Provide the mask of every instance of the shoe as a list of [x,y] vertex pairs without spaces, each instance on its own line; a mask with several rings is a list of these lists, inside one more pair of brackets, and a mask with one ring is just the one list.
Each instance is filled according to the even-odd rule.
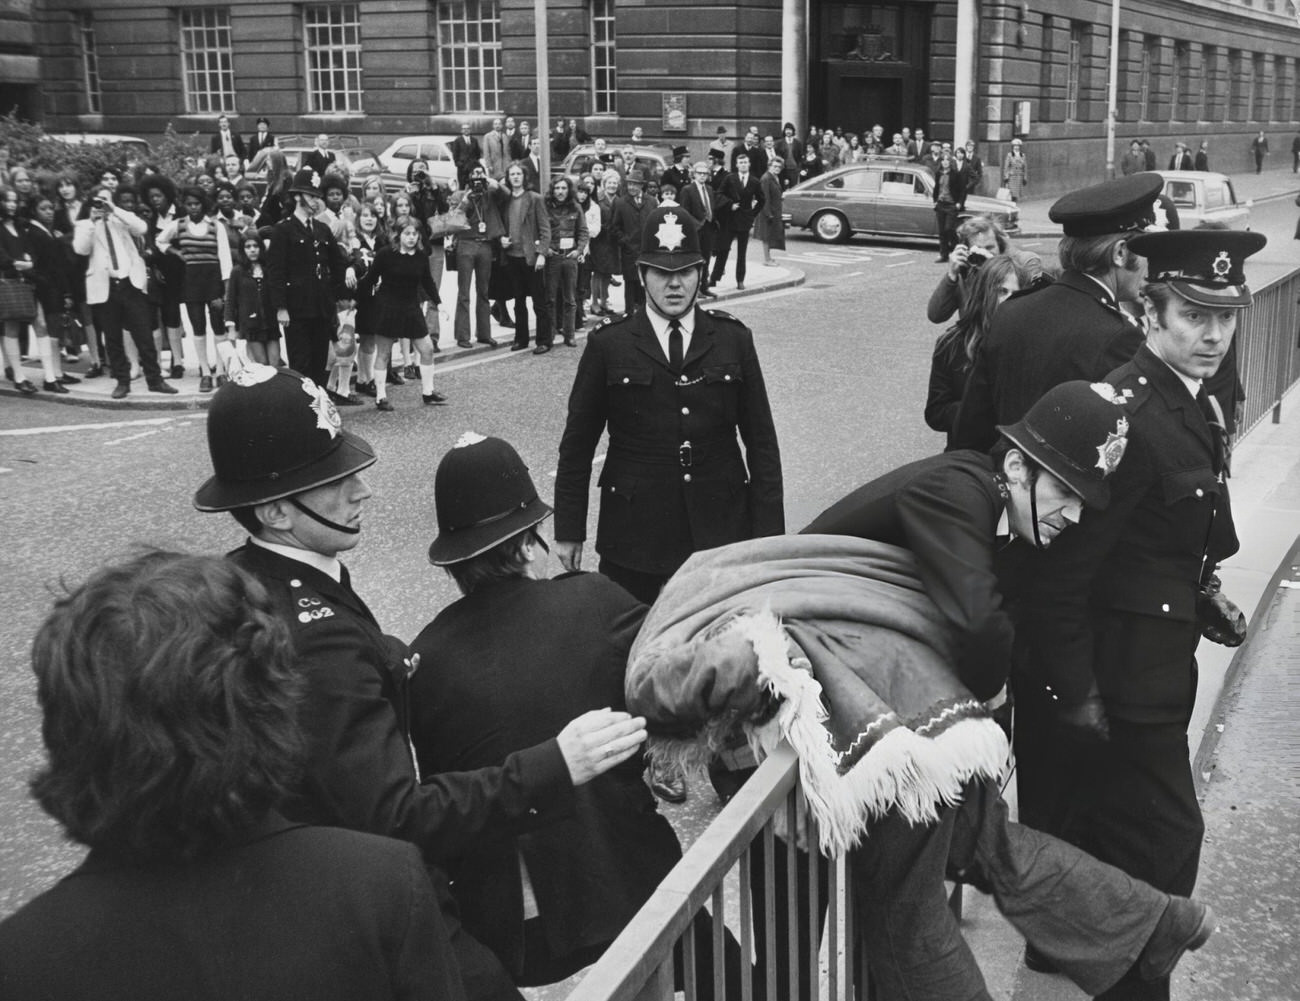
[[623,283],[620,278],[616,277],[610,277],[609,283],[611,287],[621,287]]
[[79,384],[82,380],[79,378],[65,373],[60,376],[58,381],[64,385],[72,385]]
[[177,380],[183,378],[184,374],[184,366],[180,364],[173,364],[170,369],[169,376],[170,379]]
[[328,398],[337,406],[358,406],[362,401],[357,397],[350,394],[344,395],[332,390],[327,390]]
[[1053,961],[1031,945],[1026,944],[1023,961],[1026,968],[1034,972],[1044,974],[1055,974],[1059,972],[1058,968]]
[[687,797],[685,778],[684,773],[678,768],[670,768],[652,765],[649,770],[650,788],[655,795],[666,802],[675,804],[684,802]]
[[386,398],[377,400],[376,404],[376,408],[378,411],[391,412],[395,409],[392,403]]
[[200,376],[199,387],[199,391],[202,393],[208,393],[213,391],[213,380],[211,376],[207,375]]
[[418,364],[408,364],[403,371],[405,378],[409,380],[415,380],[420,378],[420,372]]
[[405,384],[405,379],[400,370],[396,367],[390,367],[388,373],[388,384],[401,386]]
[[437,341],[431,341],[433,353],[441,353],[441,347]]
[[178,393],[177,389],[169,384],[160,377],[155,379],[151,379],[146,382],[147,389],[151,392],[168,395],[174,395]]
[[1185,952],[1198,950],[1206,942],[1217,928],[1217,919],[1209,906],[1185,897],[1171,896],[1169,903],[1138,959],[1138,975],[1145,980],[1160,980],[1169,976]]
[[215,376],[215,384],[216,388],[220,388],[228,383],[228,377],[223,374]]
[[526,343],[513,343],[510,350],[514,352],[522,350],[525,350],[530,346]]
[[483,339],[477,339],[476,343],[492,348],[498,347],[498,343],[492,339]]
[[498,320],[499,325],[506,329],[515,329],[516,325],[515,321],[507,315]]
[[125,382],[119,381],[111,392],[111,399],[123,399],[129,394],[130,390],[129,382]]
[[430,405],[446,405],[446,397],[436,391],[426,394],[422,394],[423,404]]
[[744,282],[738,282],[736,286],[737,290],[744,291],[746,286],[745,286]]
[[88,380],[102,377],[105,373],[103,366],[99,364],[91,366],[84,374],[83,378]]
[[472,348],[472,342],[468,340],[457,340],[456,343],[457,347],[464,349]]
[[43,382],[41,387],[44,391],[56,394],[68,394],[70,391],[63,384],[58,381],[47,381]]
[[12,382],[14,381],[14,371],[12,367],[6,365],[4,368],[4,378]]
[[358,394],[371,398],[376,398],[377,391],[375,382],[372,380],[367,382],[358,381],[355,386],[355,389]]
[[538,345],[533,350],[533,354],[538,355],[543,355],[551,351],[551,345]]
[[716,298],[717,294],[713,292],[711,288],[705,288],[701,289],[699,294],[703,297],[710,298]]
[[73,354],[66,351],[60,351],[60,357],[63,363],[68,364],[77,364],[80,360],[80,354]]
[[574,347],[576,346],[576,339],[571,337],[565,338],[563,342],[565,346]]

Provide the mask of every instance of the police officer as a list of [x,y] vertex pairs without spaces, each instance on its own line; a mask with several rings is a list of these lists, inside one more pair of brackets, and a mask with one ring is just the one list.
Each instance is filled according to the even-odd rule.
[[[293,372],[249,364],[214,396],[206,424],[214,475],[197,490],[194,502],[199,511],[230,511],[250,537],[229,558],[261,581],[290,628],[305,689],[301,720],[308,748],[300,786],[281,810],[292,821],[350,828],[411,841],[421,849],[443,902],[450,902],[443,865],[492,832],[511,837],[559,820],[573,807],[573,789],[631,756],[644,738],[644,721],[606,710],[581,715],[552,739],[506,756],[501,766],[420,778],[414,766],[407,728],[407,685],[417,665],[400,641],[384,634],[338,557],[359,543],[363,505],[372,493],[361,473],[377,460],[368,442],[345,430],[323,387]],[[461,929],[451,907],[446,918],[469,998],[518,999],[518,992],[494,955]]]
[[1096,381],[1133,356],[1143,338],[1137,321],[1122,309],[1120,303],[1136,303],[1141,282],[1141,267],[1128,242],[1155,220],[1153,206],[1162,184],[1159,174],[1139,173],[1073,192],[1056,201],[1048,215],[1065,230],[1057,252],[1065,272],[1055,283],[1026,291],[999,306],[973,366],[950,438],[949,449],[988,450],[997,439],[997,426],[1016,422],[1052,386],[1074,379]]
[[325,385],[330,342],[337,336],[337,310],[334,291],[343,285],[355,289],[356,275],[327,225],[315,218],[324,208],[322,176],[314,170],[304,167],[296,173],[289,190],[295,201],[294,213],[272,228],[265,264],[271,304],[276,311],[276,320],[285,330],[289,366],[315,380],[318,385]]
[[651,214],[642,232],[638,270],[646,292],[646,305],[593,331],[577,370],[559,456],[556,490],[555,536],[558,555],[566,570],[580,570],[587,523],[589,482],[595,446],[608,427],[610,444],[599,482],[600,506],[596,544],[601,570],[645,603],[652,603],[663,583],[694,551],[784,531],[783,485],[777,436],[751,331],[727,313],[702,309],[695,303],[704,277],[697,220],[679,207],[660,207]]
[[[1238,549],[1227,485],[1227,442],[1223,413],[1201,383],[1217,370],[1232,341],[1239,314],[1252,302],[1242,262],[1267,242],[1259,233],[1194,229],[1134,237],[1130,249],[1146,259],[1146,283],[1141,290],[1149,334],[1133,359],[1108,376],[1130,413],[1129,455],[1112,483],[1113,502],[1107,510],[1090,516],[1060,545],[1047,552],[1026,598],[1022,630],[1030,636],[1032,676],[1020,704],[1031,711],[1020,727],[1017,759],[1035,761],[1054,755],[1059,768],[1047,792],[1021,783],[1021,797],[1041,813],[1047,796],[1047,819],[1086,850],[1167,892],[1187,895],[1195,885],[1204,826],[1193,783],[1186,733],[1198,685],[1194,652],[1201,636],[1233,646],[1245,638],[1244,616],[1218,591],[1217,566]],[[1168,998],[1168,981],[1148,988],[1129,984],[1119,997]]]

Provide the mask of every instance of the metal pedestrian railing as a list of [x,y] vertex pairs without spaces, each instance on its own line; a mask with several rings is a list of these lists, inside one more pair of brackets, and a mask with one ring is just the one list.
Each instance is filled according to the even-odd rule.
[[1267,284],[1255,292],[1252,306],[1244,311],[1236,332],[1239,375],[1245,390],[1244,416],[1235,431],[1238,441],[1271,413],[1273,424],[1281,421],[1281,400],[1300,377],[1300,271],[1294,271]]
[[[803,831],[805,844],[817,844],[814,823],[798,792],[798,765],[793,751],[783,744],[761,765],[712,822],[596,964],[590,968],[566,1001],[668,1001],[678,989],[688,1001],[707,998],[759,1001],[865,997],[866,972],[864,958],[854,948],[854,913],[848,857],[829,861],[815,851],[803,852],[776,831]],[[700,963],[700,920],[709,922],[712,957],[737,953],[739,962]]]

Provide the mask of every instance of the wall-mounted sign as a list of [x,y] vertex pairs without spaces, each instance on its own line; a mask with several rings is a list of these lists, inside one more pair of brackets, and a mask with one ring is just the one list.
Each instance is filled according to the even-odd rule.
[[662,127],[665,132],[687,132],[687,98],[685,93],[670,93],[664,92],[662,96]]
[[1023,138],[1029,135],[1031,123],[1031,101],[1026,100],[1015,102],[1013,134]]

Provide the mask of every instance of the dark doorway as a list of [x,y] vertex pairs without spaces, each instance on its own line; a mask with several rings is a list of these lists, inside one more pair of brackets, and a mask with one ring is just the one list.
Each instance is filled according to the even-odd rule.
[[890,133],[903,123],[903,88],[901,79],[886,79],[839,76],[837,84],[833,81],[828,88],[828,105],[826,125],[861,134],[877,123],[884,125],[886,133]]

